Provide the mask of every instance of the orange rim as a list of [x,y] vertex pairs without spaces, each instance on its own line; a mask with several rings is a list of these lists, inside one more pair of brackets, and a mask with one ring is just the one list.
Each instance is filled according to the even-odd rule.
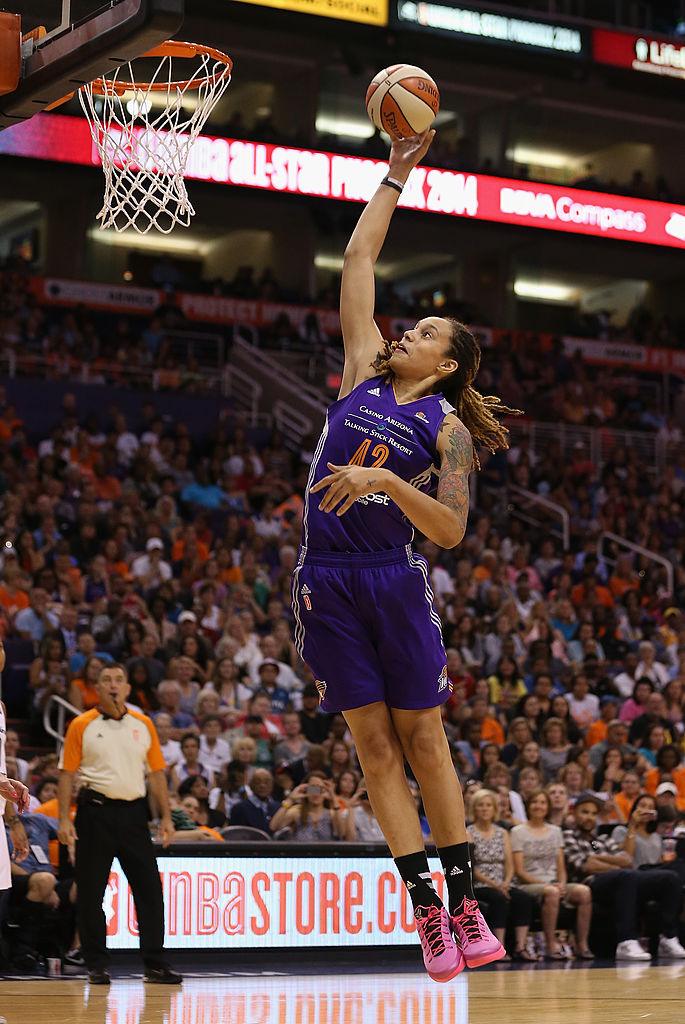
[[114,94],[122,96],[125,92],[141,90],[153,92],[167,92],[171,89],[198,89],[205,84],[218,82],[231,75],[233,64],[231,57],[219,50],[209,46],[179,41],[167,41],[139,56],[142,57],[167,57],[189,59],[201,56],[208,56],[218,63],[226,64],[225,69],[212,75],[204,75],[194,79],[155,83],[118,81],[114,83],[102,77],[95,80],[89,85],[94,95],[103,96]]

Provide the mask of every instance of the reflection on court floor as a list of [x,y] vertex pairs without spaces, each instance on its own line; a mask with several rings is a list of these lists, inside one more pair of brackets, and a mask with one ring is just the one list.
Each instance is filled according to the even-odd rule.
[[677,965],[659,967],[647,965],[590,969],[498,969],[464,974],[447,985],[436,985],[419,973],[320,975],[313,974],[293,976],[277,972],[187,976],[182,990],[144,985],[139,978],[115,979],[110,989],[94,988],[79,980],[0,981],[0,1014],[10,1024],[622,1024],[645,1021],[656,1024],[682,1024],[685,1020],[685,967]]
[[[466,978],[458,978],[447,986],[439,986],[418,975],[356,975],[351,977],[286,977],[282,976],[221,979],[196,978],[185,981],[182,992],[161,991],[131,982],[120,982],[113,985],[108,997],[94,990],[87,995],[88,1011],[83,1019],[90,1024],[415,1024],[468,1024],[468,986]],[[16,1024],[9,1016],[7,1024]]]

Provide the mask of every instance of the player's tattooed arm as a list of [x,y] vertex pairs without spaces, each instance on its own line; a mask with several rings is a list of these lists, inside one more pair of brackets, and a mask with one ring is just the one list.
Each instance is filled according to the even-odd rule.
[[472,438],[468,430],[456,416],[450,415],[445,418],[439,433],[437,446],[441,457],[437,495],[438,501],[452,510],[456,516],[462,537],[466,530],[469,510],[469,475],[473,468],[474,458]]

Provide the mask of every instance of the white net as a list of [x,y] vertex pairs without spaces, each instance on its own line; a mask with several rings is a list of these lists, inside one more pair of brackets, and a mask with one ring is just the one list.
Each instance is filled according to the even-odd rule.
[[193,146],[211,112],[230,84],[231,59],[219,60],[216,52],[198,52],[191,60],[192,77],[183,82],[174,81],[174,57],[163,56],[149,83],[137,85],[131,63],[123,65],[107,77],[82,87],[79,95],[105,175],[104,205],[97,216],[101,229],[112,228],[119,232],[130,228],[143,235],[154,229],[166,234],[178,226],[188,227],[195,212],[189,198],[184,176]]

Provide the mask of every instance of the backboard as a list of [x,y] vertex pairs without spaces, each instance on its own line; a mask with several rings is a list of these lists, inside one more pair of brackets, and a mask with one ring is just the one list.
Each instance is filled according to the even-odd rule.
[[0,96],[0,130],[27,119],[93,80],[155,47],[176,34],[183,23],[184,0],[108,0],[56,0],[31,0],[30,4],[17,0],[9,0],[9,8],[22,17],[21,68],[17,89]]

